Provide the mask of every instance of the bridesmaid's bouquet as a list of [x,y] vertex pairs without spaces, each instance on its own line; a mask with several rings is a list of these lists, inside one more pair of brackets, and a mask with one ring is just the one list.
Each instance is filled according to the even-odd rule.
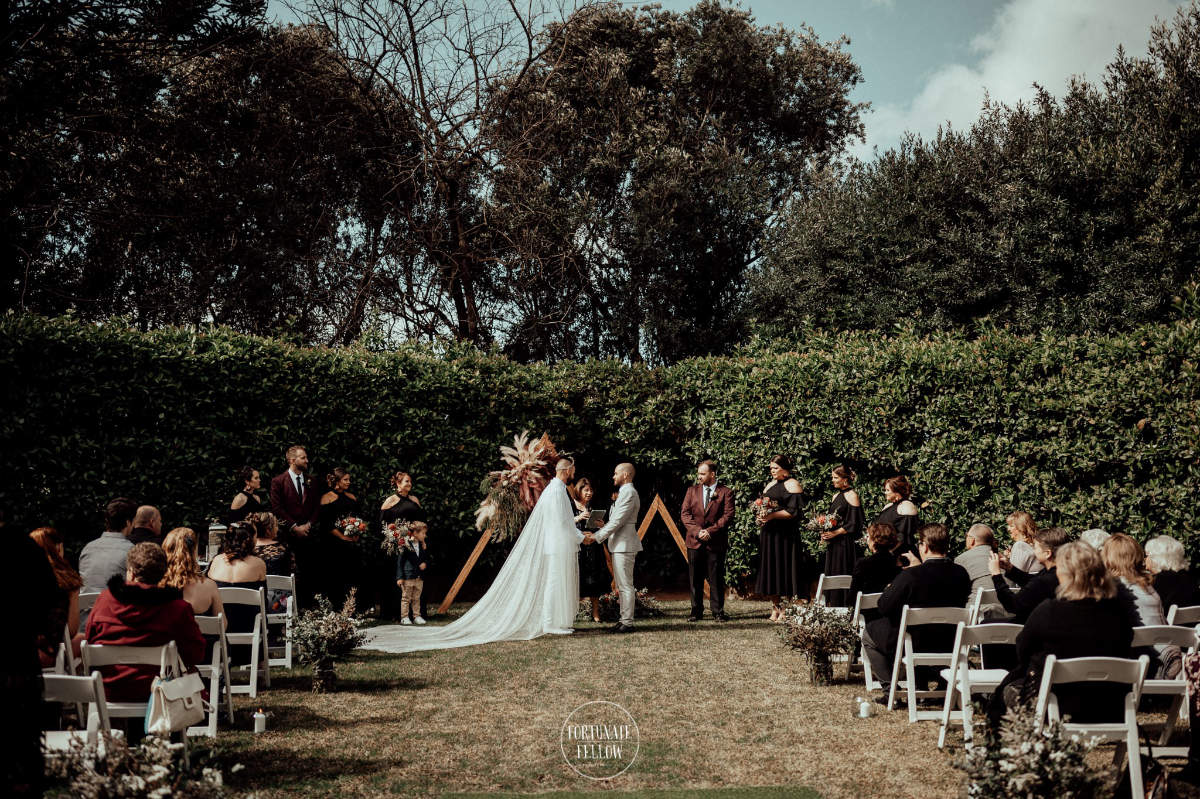
[[779,509],[778,503],[773,499],[763,494],[754,502],[753,507],[756,516],[756,520],[760,525],[765,522],[767,516]]
[[387,524],[384,529],[381,547],[388,555],[399,556],[401,552],[411,549],[411,529],[408,523],[395,521]]
[[358,517],[347,517],[338,521],[336,526],[346,538],[357,539],[367,532],[367,523]]
[[818,532],[826,532],[837,529],[840,525],[842,520],[836,513],[829,513],[827,514],[817,514],[810,519],[807,524],[807,529]]

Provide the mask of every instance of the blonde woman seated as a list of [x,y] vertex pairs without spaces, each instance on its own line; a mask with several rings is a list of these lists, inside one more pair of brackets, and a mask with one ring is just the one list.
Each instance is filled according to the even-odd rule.
[[191,605],[194,615],[214,616],[224,612],[217,584],[200,572],[197,554],[197,544],[198,538],[192,528],[180,527],[172,530],[165,536],[162,545],[167,561],[167,571],[159,586],[178,588],[182,593],[183,599]]
[[1028,574],[1036,574],[1045,568],[1037,558],[1033,548],[1034,538],[1039,529],[1033,518],[1027,511],[1016,511],[1006,516],[1006,523],[1010,536],[1014,542],[1008,557],[1009,562],[1016,568]]
[[[1134,538],[1122,533],[1113,533],[1105,542],[1101,550],[1102,559],[1109,574],[1132,602],[1136,610],[1135,626],[1160,626],[1166,624],[1165,613],[1160,599],[1152,584],[1151,576],[1145,565],[1145,554],[1140,544]],[[1146,676],[1151,679],[1172,679],[1179,675],[1182,665],[1182,654],[1179,648],[1173,645],[1159,645],[1145,653],[1152,655],[1150,672]]]
[[1168,535],[1161,535],[1149,540],[1145,546],[1147,568],[1153,576],[1153,586],[1159,595],[1164,611],[1169,612],[1173,604],[1182,607],[1200,605],[1200,587],[1197,583],[1197,578],[1190,568],[1183,544]]

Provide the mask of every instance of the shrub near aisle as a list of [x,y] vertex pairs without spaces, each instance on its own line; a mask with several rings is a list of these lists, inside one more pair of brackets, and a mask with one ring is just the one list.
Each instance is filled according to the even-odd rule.
[[[293,442],[308,445],[315,473],[335,465],[349,466],[365,508],[378,507],[392,470],[400,466],[413,473],[448,560],[459,564],[477,536],[472,527],[481,477],[496,461],[497,447],[522,430],[549,431],[559,445],[586,461],[590,452],[619,453],[681,487],[691,480],[695,461],[712,456],[739,500],[728,565],[731,578],[743,579],[754,568],[757,532],[748,506],[766,479],[766,461],[775,451],[793,455],[813,512],[823,510],[831,494],[828,471],[840,461],[855,467],[868,519],[882,506],[881,481],[900,471],[911,475],[919,495],[932,501],[925,518],[949,521],[956,536],[976,520],[1003,530],[1003,517],[1014,508],[1028,509],[1040,522],[1128,531],[1140,538],[1166,532],[1192,544],[1200,482],[1196,321],[1186,320],[1106,337],[1012,335],[1003,331],[921,337],[906,332],[811,335],[801,346],[755,341],[735,357],[695,359],[659,370],[607,361],[555,365],[522,365],[468,348],[408,346],[387,354],[358,349],[306,349],[218,329],[201,333],[175,329],[147,332],[11,314],[0,321],[0,368],[7,377],[0,435],[8,466],[0,497],[11,523],[21,529],[48,522],[66,529],[75,550],[99,531],[99,505],[121,494],[160,506],[169,523],[202,526],[229,503],[236,469],[247,462],[269,476],[283,469],[282,451]],[[814,532],[802,533],[820,556]]]

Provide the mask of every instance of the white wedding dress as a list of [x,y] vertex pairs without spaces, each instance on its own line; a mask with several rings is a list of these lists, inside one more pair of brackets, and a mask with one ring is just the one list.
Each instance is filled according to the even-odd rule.
[[445,626],[386,625],[363,630],[368,639],[362,648],[390,652],[404,652],[461,647],[505,640],[528,640],[544,634],[566,634],[571,632],[579,605],[578,548],[583,536],[575,527],[573,508],[563,482],[555,478],[549,483],[537,502],[508,557],[485,595],[460,618]]

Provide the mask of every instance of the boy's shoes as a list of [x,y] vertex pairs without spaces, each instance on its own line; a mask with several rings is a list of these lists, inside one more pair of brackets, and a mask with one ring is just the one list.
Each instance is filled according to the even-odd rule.
[[426,624],[426,620],[422,616],[418,615],[414,618],[413,622],[418,625],[422,625]]
[[401,619],[401,625],[411,625],[412,621],[407,617],[405,617]]

